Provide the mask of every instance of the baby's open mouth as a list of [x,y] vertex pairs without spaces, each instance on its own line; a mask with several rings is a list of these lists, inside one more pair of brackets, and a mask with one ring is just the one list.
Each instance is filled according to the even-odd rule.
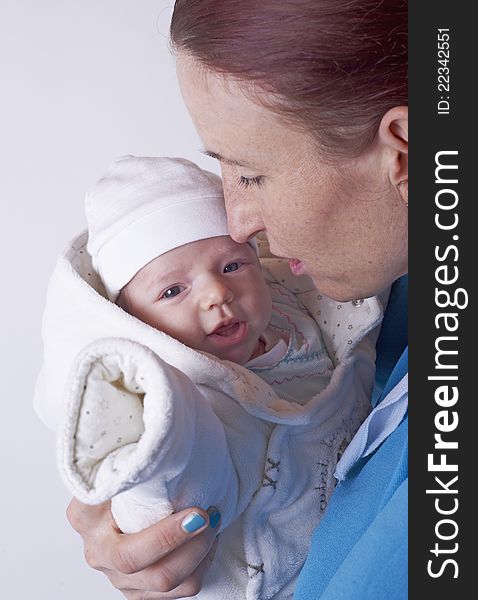
[[222,325],[218,327],[208,336],[210,340],[217,344],[222,346],[226,345],[230,345],[242,342],[247,337],[248,326],[246,322],[236,321],[235,322]]
[[228,325],[222,326],[215,330],[213,333],[214,334],[226,337],[232,335],[237,332],[240,326],[240,322],[236,322]]

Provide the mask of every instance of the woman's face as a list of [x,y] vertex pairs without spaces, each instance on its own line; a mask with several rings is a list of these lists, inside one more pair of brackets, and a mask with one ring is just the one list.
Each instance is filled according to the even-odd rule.
[[204,69],[187,56],[178,55],[177,67],[179,82],[185,102],[207,153],[220,159],[230,234],[239,244],[260,231],[266,232],[272,254],[291,259],[291,270],[297,274],[305,273],[311,276],[318,289],[327,296],[343,301],[375,295],[407,271],[407,208],[390,179],[388,167],[391,157],[378,140],[358,159],[337,159],[333,165],[322,157],[310,136],[281,120],[279,116],[249,99],[239,84]]

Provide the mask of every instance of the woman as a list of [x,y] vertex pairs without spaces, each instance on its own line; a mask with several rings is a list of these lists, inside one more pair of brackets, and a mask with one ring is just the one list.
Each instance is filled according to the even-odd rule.
[[[289,258],[292,272],[310,274],[319,291],[337,300],[356,300],[379,293],[394,284],[378,344],[377,375],[368,426],[357,434],[344,457],[339,482],[326,514],[313,536],[310,553],[297,587],[296,598],[406,598],[406,550],[407,420],[402,418],[406,409],[406,296],[408,179],[407,44],[407,3],[396,0],[287,0],[258,2],[254,0],[177,0],[171,26],[172,43],[177,55],[178,76],[184,100],[208,154],[220,160],[231,234],[239,243],[262,231],[266,233],[272,253]],[[113,583],[128,599],[179,598],[196,594],[214,556],[214,533],[205,511],[195,508],[181,512],[138,534],[125,537],[115,529],[108,506],[86,507],[73,500],[69,508],[70,521],[84,539],[88,564],[105,572]],[[183,521],[196,524],[182,528]]]

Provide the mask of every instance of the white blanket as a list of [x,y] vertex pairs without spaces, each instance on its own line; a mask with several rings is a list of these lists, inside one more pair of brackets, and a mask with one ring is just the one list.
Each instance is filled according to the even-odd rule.
[[246,368],[191,349],[134,318],[107,300],[86,252],[86,233],[80,235],[59,259],[50,282],[43,325],[44,367],[38,384],[35,405],[42,419],[57,431],[59,468],[68,487],[81,501],[93,504],[112,498],[112,512],[120,528],[126,532],[138,531],[172,512],[192,505],[215,506],[221,511],[223,532],[214,565],[199,598],[290,598],[294,583],[306,555],[310,536],[326,506],[334,485],[333,472],[337,459],[369,411],[369,399],[374,377],[374,346],[383,310],[379,298],[366,299],[361,305],[334,302],[318,294],[309,278],[295,278],[280,259],[263,259],[264,272],[278,301],[292,303],[298,298],[319,323],[335,369],[327,388],[304,403],[282,399],[272,387]]

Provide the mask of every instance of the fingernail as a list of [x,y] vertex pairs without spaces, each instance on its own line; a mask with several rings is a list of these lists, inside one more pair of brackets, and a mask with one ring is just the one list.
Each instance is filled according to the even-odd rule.
[[204,517],[198,513],[191,513],[182,521],[181,526],[184,531],[188,533],[193,533],[201,528],[205,525],[206,521]]
[[209,523],[211,528],[214,529],[217,527],[221,519],[221,514],[218,509],[214,507],[210,507],[207,511],[209,516]]

